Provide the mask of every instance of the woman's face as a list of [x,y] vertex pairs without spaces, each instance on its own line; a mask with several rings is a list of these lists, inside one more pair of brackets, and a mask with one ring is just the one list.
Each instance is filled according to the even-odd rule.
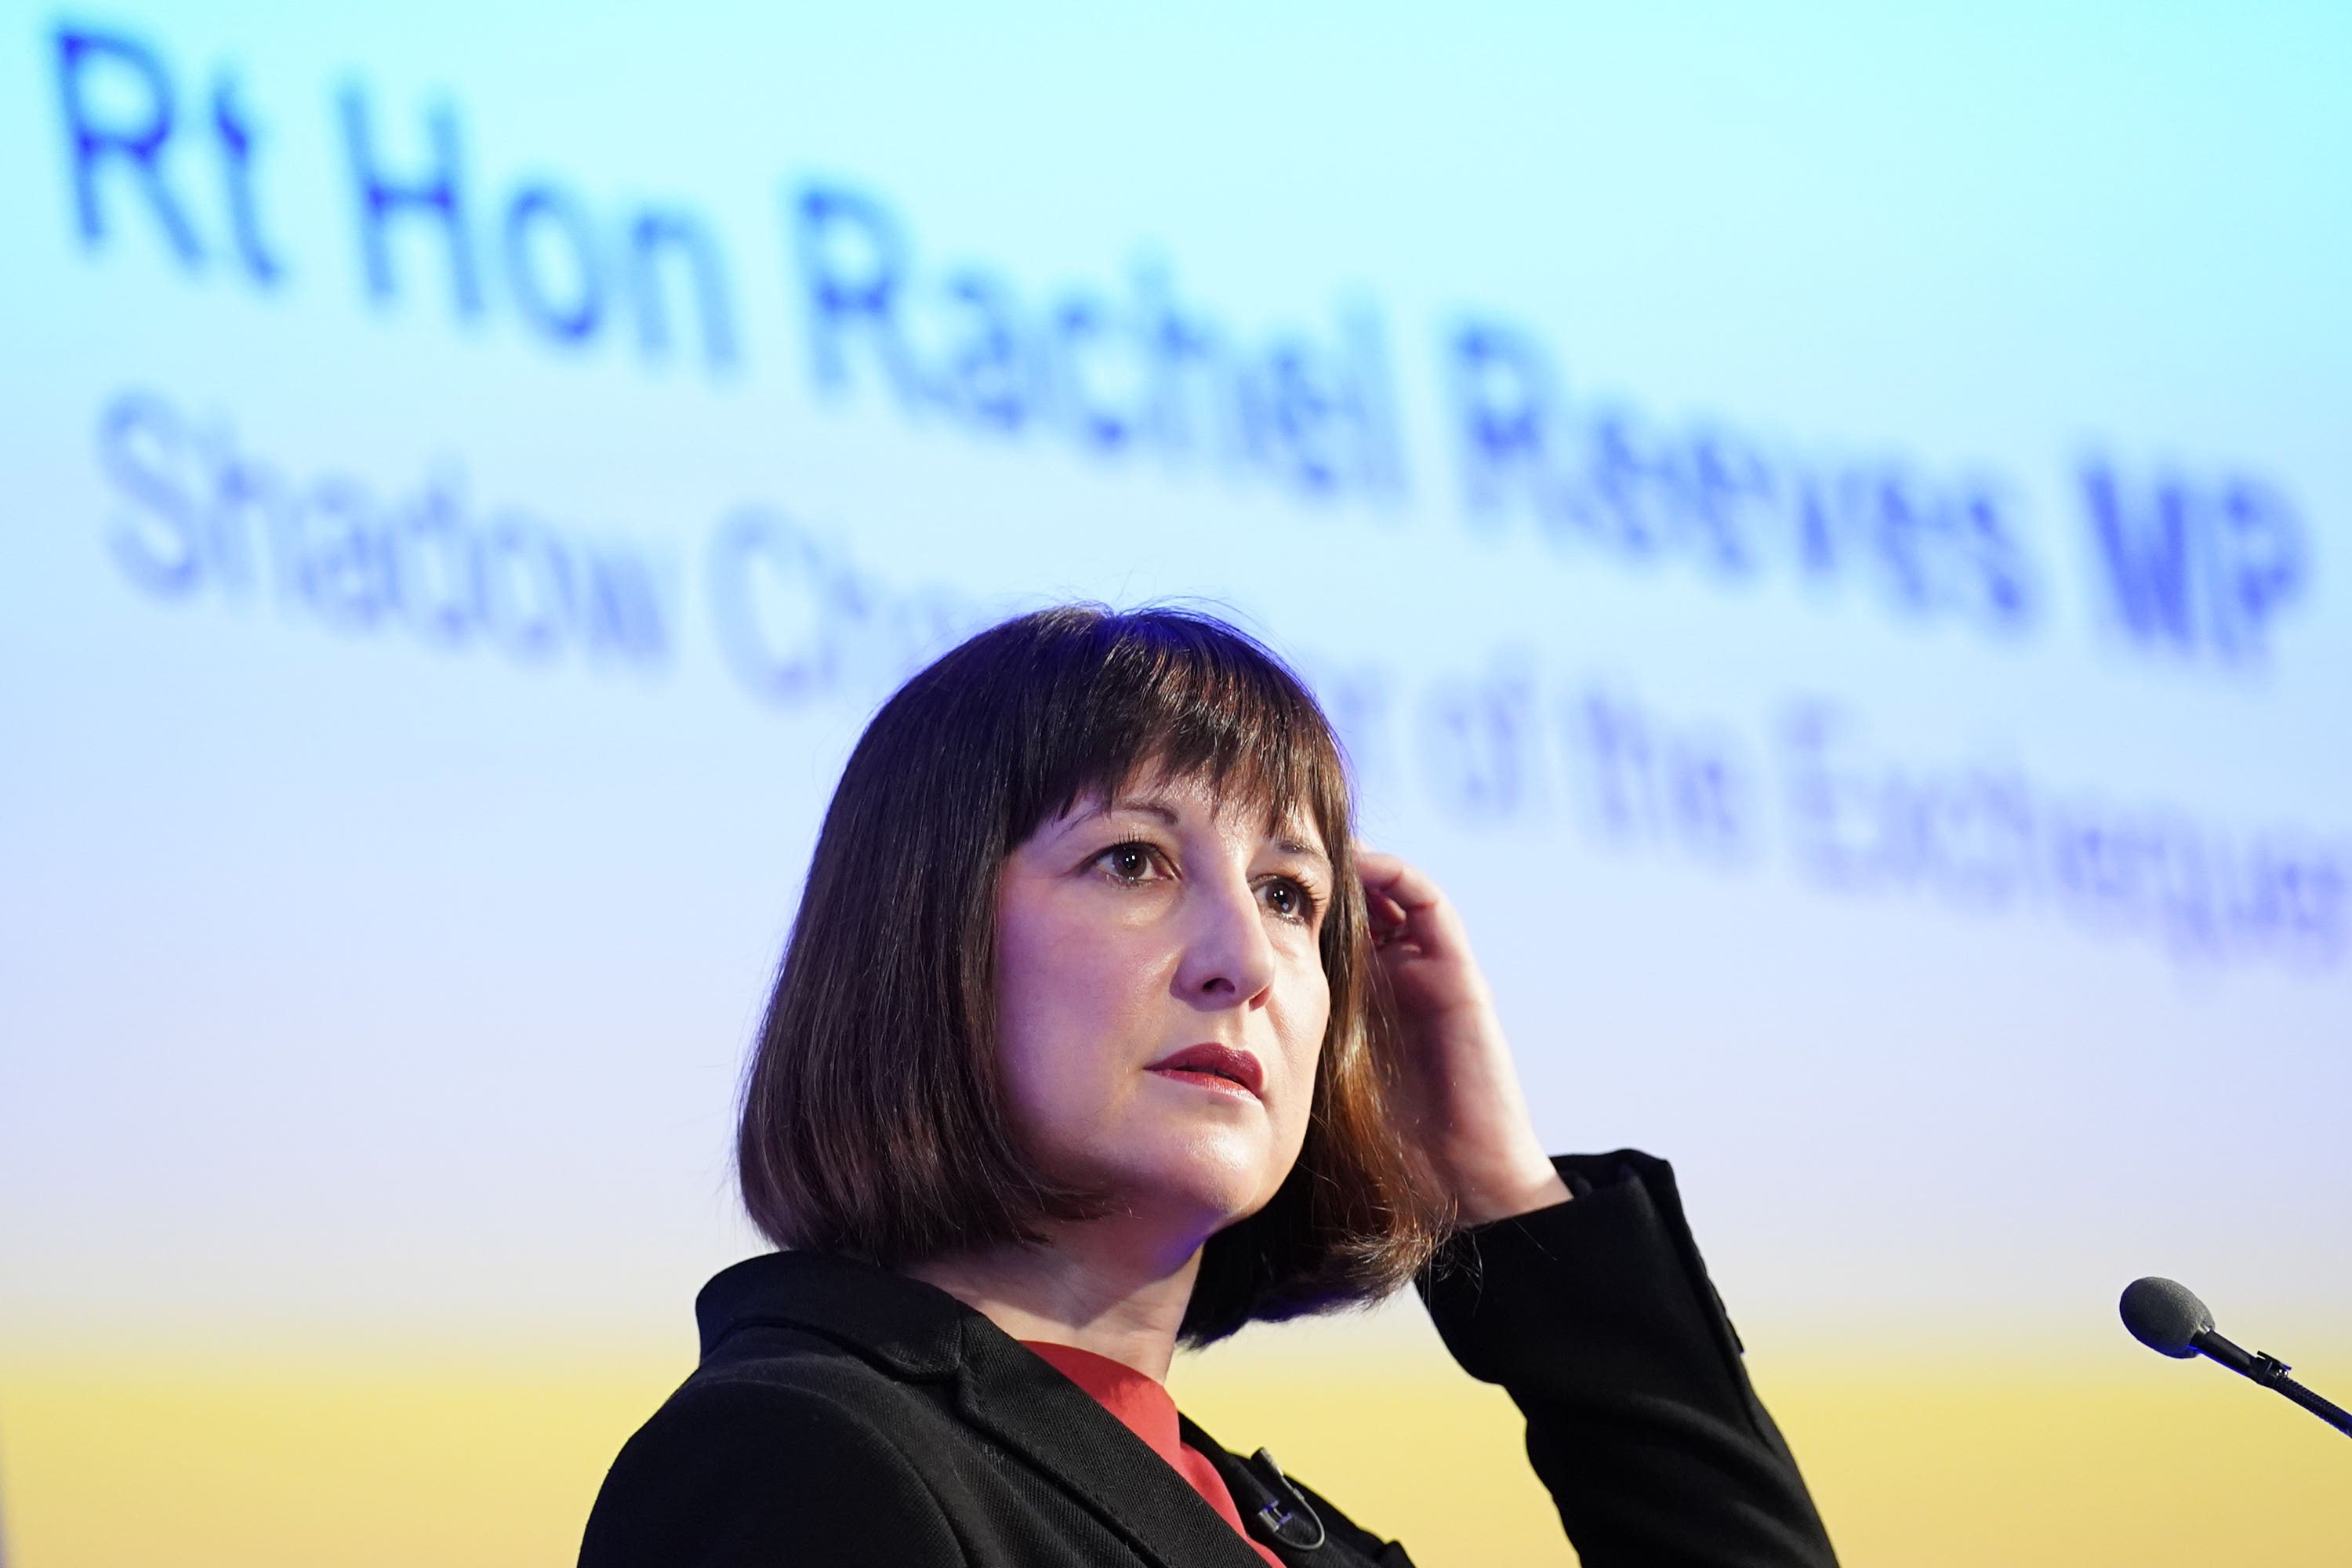
[[1209,1231],[1262,1207],[1286,1179],[1302,1146],[1330,999],[1317,940],[1332,889],[1331,864],[1311,823],[1294,821],[1269,832],[1262,805],[1219,798],[1204,779],[1139,782],[1047,821],[1007,858],[998,886],[997,1005],[1003,1070],[1013,1113],[1027,1146],[1050,1175],[1106,1194],[1117,1209]]

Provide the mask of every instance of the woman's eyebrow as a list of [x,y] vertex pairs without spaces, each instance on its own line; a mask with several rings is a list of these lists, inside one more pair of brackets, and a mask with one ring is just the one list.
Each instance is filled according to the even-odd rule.
[[1276,847],[1285,853],[1302,857],[1316,861],[1328,870],[1330,866],[1329,857],[1318,845],[1289,837],[1280,837],[1276,839]]
[[[1181,826],[1181,817],[1176,810],[1157,801],[1137,797],[1122,797],[1100,802],[1076,814],[1072,819],[1073,824],[1121,813],[1135,813],[1151,816],[1172,827]],[[1328,871],[1331,864],[1328,855],[1318,843],[1286,834],[1276,836],[1273,843],[1278,851],[1313,860]]]
[[1126,812],[1138,813],[1154,816],[1171,827],[1179,825],[1179,815],[1174,809],[1153,801],[1129,797],[1099,803],[1092,808],[1078,814],[1078,820]]

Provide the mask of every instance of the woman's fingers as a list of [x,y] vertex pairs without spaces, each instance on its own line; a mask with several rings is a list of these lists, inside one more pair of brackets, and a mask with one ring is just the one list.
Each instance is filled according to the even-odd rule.
[[1403,863],[1395,857],[1368,850],[1357,846],[1356,868],[1364,890],[1368,924],[1375,944],[1384,946],[1402,934],[1409,921],[1409,911],[1388,889]]
[[1359,847],[1357,857],[1358,871],[1368,891],[1381,893],[1410,910],[1433,906],[1443,901],[1443,896],[1433,880],[1397,856]]
[[1457,921],[1435,880],[1397,856],[1359,847],[1355,860],[1365,889],[1374,939],[1383,944],[1407,939],[1428,953],[1459,949],[1464,943]]

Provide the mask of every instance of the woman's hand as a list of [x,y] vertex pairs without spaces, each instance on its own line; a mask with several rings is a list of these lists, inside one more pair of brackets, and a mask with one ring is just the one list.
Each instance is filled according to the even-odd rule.
[[1465,1225],[1490,1222],[1566,1201],[1570,1195],[1535,1135],[1508,1045],[1460,919],[1433,881],[1397,857],[1360,848],[1355,858],[1366,894],[1376,963],[1386,975],[1402,1035],[1408,1118],[1436,1175],[1449,1188]]

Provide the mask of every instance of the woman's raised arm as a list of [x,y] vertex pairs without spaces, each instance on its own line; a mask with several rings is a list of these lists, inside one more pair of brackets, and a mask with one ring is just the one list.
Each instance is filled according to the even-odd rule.
[[1790,1452],[1748,1380],[1739,1346],[1691,1237],[1670,1166],[1638,1152],[1549,1160],[1536,1136],[1507,1039],[1459,919],[1433,880],[1393,856],[1360,851],[1378,962],[1389,984],[1403,1041],[1407,1119],[1465,1226],[1420,1283],[1433,1319],[1453,1354],[1472,1375],[1504,1386],[1528,1419],[1528,1451],[1587,1568],[1833,1568],[1835,1555]]

